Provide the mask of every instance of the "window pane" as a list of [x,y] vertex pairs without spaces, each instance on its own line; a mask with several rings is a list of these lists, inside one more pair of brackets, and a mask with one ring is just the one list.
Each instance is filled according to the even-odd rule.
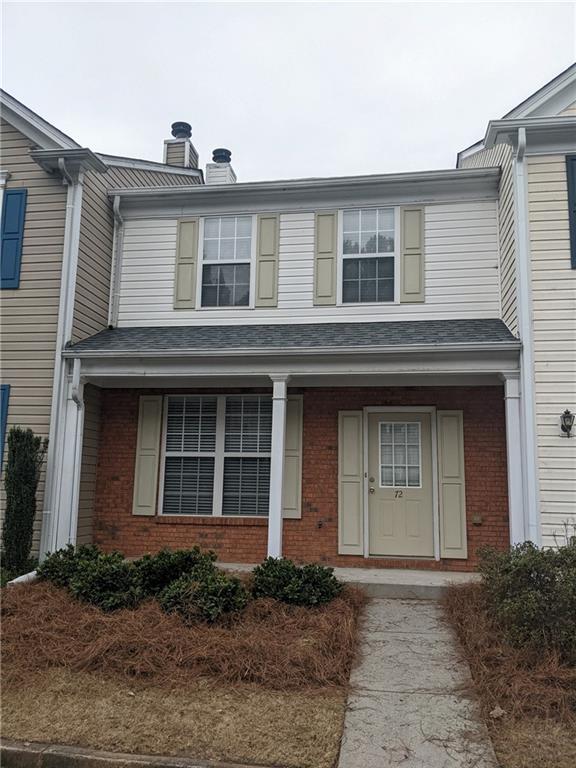
[[364,280],[369,279],[376,279],[377,259],[363,259],[359,260],[360,266],[360,278]]
[[394,284],[393,280],[387,279],[385,280],[379,280],[377,290],[377,302],[386,302],[394,300]]
[[354,210],[350,211],[344,211],[343,218],[343,231],[347,233],[348,232],[359,232],[360,228],[360,214],[359,210]]
[[378,252],[381,253],[394,252],[394,238],[393,234],[387,233],[379,233],[378,238]]
[[202,306],[247,306],[249,302],[250,264],[236,265],[231,264],[218,266],[207,265],[203,267],[202,279]]
[[377,241],[376,232],[372,232],[363,232],[361,235],[361,252],[369,254],[372,253],[376,253],[376,247]]
[[349,279],[358,279],[359,275],[359,259],[345,259],[343,262],[343,276],[344,280]]
[[226,400],[225,433],[225,452],[258,452],[269,453],[271,449],[272,407],[272,399],[268,396],[257,397],[228,396]]
[[406,486],[406,467],[394,467],[394,485],[404,487]]
[[381,485],[385,487],[393,487],[393,470],[391,466],[383,466],[381,469]]
[[250,238],[241,238],[236,241],[236,260],[249,260],[251,256],[251,242]]
[[409,443],[414,443],[419,446],[420,438],[420,425],[417,423],[408,423],[407,426],[407,439]]
[[408,483],[407,483],[409,487],[420,487],[420,471],[419,467],[409,467],[408,470]]
[[220,236],[223,238],[234,238],[236,233],[235,232],[235,217],[221,217],[221,227]]
[[169,397],[167,413],[166,448],[167,452],[213,452],[215,448],[216,422],[216,407],[217,401],[215,397],[203,397],[192,396],[188,397]]
[[219,233],[220,219],[216,217],[214,218],[206,218],[204,221],[204,238],[219,238]]
[[375,279],[370,281],[361,281],[360,286],[360,302],[376,302],[376,283]]
[[359,235],[356,233],[345,233],[343,237],[343,254],[359,254]]
[[220,241],[220,260],[234,260],[234,254],[235,240],[232,238],[222,238]]
[[408,445],[407,450],[407,464],[415,466],[419,464],[420,459],[419,452],[419,445]]
[[241,216],[237,218],[237,229],[236,233],[238,238],[245,237],[251,238],[252,224],[252,220],[250,216]]
[[394,209],[390,208],[386,209],[378,209],[378,228],[380,231],[385,230],[394,230]]
[[370,230],[375,232],[377,228],[377,211],[374,209],[363,209],[361,213],[361,230],[364,232]]
[[201,301],[201,306],[206,307],[218,306],[218,287],[203,286],[202,288]]
[[214,472],[214,457],[173,457],[167,456],[165,463],[163,502],[162,514],[191,514],[212,515]]
[[268,515],[270,484],[270,459],[255,457],[226,457],[224,461],[223,502],[222,512],[226,515],[255,515],[264,516]]
[[219,251],[219,241],[215,239],[204,239],[204,259],[211,260],[217,260]]
[[359,300],[359,281],[346,281],[346,279],[343,283],[343,303],[357,303]]
[[394,259],[391,257],[382,257],[377,259],[378,265],[378,278],[394,278]]

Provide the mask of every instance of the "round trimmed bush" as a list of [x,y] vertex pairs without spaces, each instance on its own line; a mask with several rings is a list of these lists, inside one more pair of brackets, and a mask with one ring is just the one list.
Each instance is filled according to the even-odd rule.
[[102,555],[94,560],[84,561],[71,580],[69,584],[70,591],[76,598],[96,606],[105,611],[111,611],[126,608],[133,608],[139,603],[143,595],[137,584],[136,574],[134,565],[126,561],[120,553]]
[[244,609],[249,599],[249,594],[239,579],[215,570],[210,574],[204,574],[200,579],[186,574],[164,589],[158,597],[159,602],[164,611],[169,613],[176,612],[188,623],[199,621],[214,622],[225,615],[235,613]]
[[329,602],[343,590],[343,584],[337,580],[333,573],[333,569],[325,566],[312,564],[303,566],[298,566],[288,559],[270,557],[253,570],[253,593],[255,597],[268,597],[277,599],[283,602],[298,605],[316,605]]
[[60,587],[68,587],[71,581],[87,562],[93,562],[104,555],[96,545],[83,545],[76,547],[70,544],[63,548],[47,555],[37,569],[37,574],[40,579],[49,581]]
[[199,579],[211,574],[215,571],[214,563],[217,555],[211,551],[203,551],[196,546],[190,549],[172,551],[168,549],[164,549],[153,555],[145,555],[134,562],[138,584],[144,594],[148,596],[155,596],[173,582],[186,574]]

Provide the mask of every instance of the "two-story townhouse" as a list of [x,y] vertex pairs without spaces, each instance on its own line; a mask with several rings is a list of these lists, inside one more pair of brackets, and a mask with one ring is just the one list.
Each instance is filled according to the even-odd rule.
[[576,65],[572,65],[500,119],[489,122],[484,139],[458,154],[459,168],[500,166],[502,170],[500,189],[502,316],[510,328],[522,341],[520,389],[522,424],[523,499],[524,519],[519,519],[515,540],[530,539],[550,547],[565,541],[566,529],[573,535],[576,524],[576,440],[567,439],[571,433],[562,428],[562,413],[576,411]]
[[75,532],[52,530],[52,510],[58,507],[61,488],[56,468],[62,449],[61,410],[68,393],[61,351],[66,343],[91,335],[108,326],[111,259],[115,216],[107,190],[116,187],[192,185],[203,181],[187,125],[175,127],[176,136],[165,142],[164,164],[94,153],[84,148],[8,94],[0,90],[0,176],[2,253],[0,303],[2,368],[1,373],[2,396],[0,446],[4,447],[6,429],[14,425],[31,428],[40,436],[49,437],[49,449],[38,497],[39,513],[35,529],[34,548],[38,550],[41,526],[45,539],[44,550],[52,548],[56,540],[91,540],[90,515],[95,477],[97,391],[87,388],[83,474],[74,504],[79,511]]
[[[101,403],[98,466],[93,513],[95,542],[133,556],[162,547],[198,544],[214,548],[223,562],[256,562],[268,554],[342,565],[395,566],[464,570],[474,568],[480,545],[508,546],[514,519],[523,515],[521,492],[519,374],[520,343],[501,319],[498,168],[464,169],[358,177],[237,183],[227,156],[222,153],[208,170],[207,185],[172,188],[116,188],[109,193],[117,210],[110,328],[67,347],[64,357],[71,384],[66,413],[62,479],[75,499],[80,478],[76,466],[82,435],[85,391],[97,389]],[[74,527],[75,507],[61,505],[62,529]]]

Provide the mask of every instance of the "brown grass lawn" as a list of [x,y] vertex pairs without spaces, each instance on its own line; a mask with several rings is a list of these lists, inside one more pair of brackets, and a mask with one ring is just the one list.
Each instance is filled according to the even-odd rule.
[[360,592],[349,589],[325,607],[311,609],[292,607],[268,600],[254,600],[242,615],[222,625],[185,627],[178,617],[164,614],[153,600],[134,610],[107,614],[73,600],[68,593],[45,583],[5,589],[2,607],[2,735],[7,738],[87,746],[115,751],[178,755],[299,768],[331,768],[336,764],[343,721],[347,683],[356,645],[357,623],[364,600]]
[[576,668],[561,663],[553,653],[543,653],[537,656],[512,647],[505,641],[486,609],[481,584],[452,587],[446,601],[447,614],[461,641],[480,697],[483,711],[501,768],[576,768]]

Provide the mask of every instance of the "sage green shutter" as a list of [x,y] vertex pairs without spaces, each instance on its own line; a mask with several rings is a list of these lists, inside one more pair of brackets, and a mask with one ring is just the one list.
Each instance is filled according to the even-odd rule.
[[272,307],[277,306],[278,286],[278,255],[279,225],[278,214],[262,214],[257,217],[257,230],[256,279],[256,288],[255,307]]
[[315,225],[315,252],[314,275],[314,305],[336,305],[337,263],[337,211],[317,213]]
[[156,508],[159,469],[163,396],[140,396],[139,401],[138,430],[134,481],[133,510],[133,515],[155,515]]
[[174,304],[174,309],[194,309],[195,304],[198,243],[198,219],[179,219],[178,226],[175,269]]
[[284,468],[283,495],[282,513],[284,518],[301,518],[302,448],[303,416],[303,399],[301,395],[289,395],[287,399]]
[[424,209],[420,207],[402,207],[401,212],[401,267],[400,272],[401,276],[400,297],[401,303],[420,303],[425,301],[425,275],[424,252]]
[[439,499],[440,527],[440,553],[442,558],[456,558],[465,559],[467,555],[464,450],[463,419],[463,411],[437,411],[438,447]]
[[363,411],[340,411],[338,415],[338,512],[339,554],[363,555],[363,491],[364,487],[363,468]]

